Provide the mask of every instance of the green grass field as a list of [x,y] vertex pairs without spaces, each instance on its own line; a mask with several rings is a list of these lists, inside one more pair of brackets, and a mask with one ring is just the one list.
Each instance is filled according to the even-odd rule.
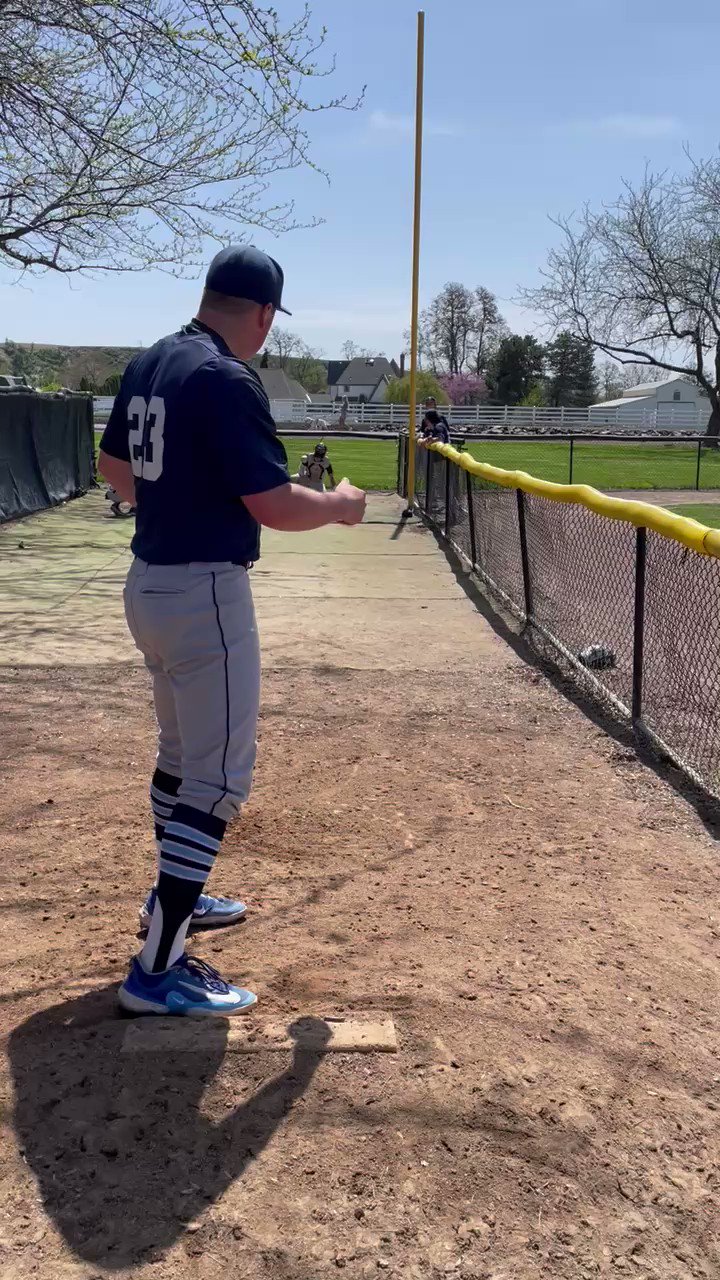
[[[693,489],[696,483],[697,447],[692,445],[576,442],[573,451],[573,481],[604,489]],[[507,469],[522,469],[540,478],[565,483],[569,481],[569,446],[567,442],[496,440],[471,443],[468,450],[476,459]],[[336,477],[347,475],[355,483],[367,489],[394,489],[396,481],[396,446],[394,441],[330,439],[328,445]],[[701,457],[700,488],[720,488],[720,451],[704,450]],[[284,439],[292,472],[296,471],[299,458],[314,443],[293,437]]]
[[[397,445],[395,441],[375,440],[342,440],[329,440],[329,454],[337,481],[346,476],[355,484],[362,488],[372,490],[395,490],[397,471]],[[307,440],[295,437],[281,437],[286,448],[291,474],[297,472],[302,453],[311,452],[317,442],[317,436]],[[96,445],[99,445],[102,432],[96,430]]]
[[[632,444],[585,442],[575,440],[572,480],[602,489],[694,489],[696,480],[697,448],[690,444]],[[476,459],[507,469],[522,469],[540,478],[567,484],[569,477],[569,443],[553,441],[526,442],[501,439],[469,444],[469,451]],[[396,487],[396,441],[343,438],[328,440],[329,453],[337,479],[347,475],[352,482],[366,489],[392,490]],[[702,450],[700,477],[700,489],[720,488],[720,451]],[[282,437],[287,451],[291,472],[296,472],[301,454],[312,450],[317,438]]]
[[[364,489],[385,490],[395,490],[397,477],[397,443],[392,440],[359,440],[329,439],[328,444],[328,455],[331,460],[336,481],[346,476],[355,484]],[[296,473],[302,453],[311,453],[317,441],[316,437],[307,441],[294,437],[282,437],[286,450],[291,473]]]
[[694,519],[712,528],[720,528],[720,504],[712,503],[698,503],[696,504],[685,504],[668,508],[674,513]]
[[[681,444],[649,444],[584,442],[575,440],[573,462],[573,482],[588,484],[601,489],[694,489],[696,481],[697,446]],[[530,443],[508,440],[470,443],[469,450],[476,459],[507,469],[522,469],[542,479],[565,483],[569,480],[569,443],[542,440]],[[700,488],[720,488],[720,451],[703,450],[700,471]]]

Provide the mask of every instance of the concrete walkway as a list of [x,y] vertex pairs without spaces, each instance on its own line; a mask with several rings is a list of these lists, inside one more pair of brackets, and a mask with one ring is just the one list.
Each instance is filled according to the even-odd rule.
[[[365,669],[407,669],[408,665],[451,662],[495,641],[438,554],[432,536],[414,522],[400,523],[401,501],[391,495],[371,496],[366,524],[357,529],[336,526],[306,534],[265,533],[262,558],[252,574],[266,667],[305,666],[308,662]],[[130,559],[129,545],[135,522],[109,518],[103,496],[97,493],[0,529],[0,663],[8,666],[134,662],[138,657],[126,629],[122,609],[122,586]],[[472,646],[462,644],[472,634]]]
[[[429,532],[414,522],[400,522],[401,501],[392,495],[372,495],[365,524],[356,530],[338,526],[305,534],[264,533],[262,558],[252,574],[266,667],[303,666],[309,662],[363,669],[401,670],[413,665],[473,664],[485,646],[498,643],[450,573]],[[129,545],[135,522],[113,519],[101,493],[95,494],[0,528],[0,664],[15,666],[128,662],[138,660],[122,614],[122,586],[131,556]],[[623,492],[618,495],[667,505],[720,500],[720,492]]]

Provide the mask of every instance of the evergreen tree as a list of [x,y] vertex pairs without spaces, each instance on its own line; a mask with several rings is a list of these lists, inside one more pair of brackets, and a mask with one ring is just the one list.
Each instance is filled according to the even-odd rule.
[[597,401],[597,385],[592,346],[566,330],[559,333],[554,341],[547,346],[546,350],[548,403],[554,406],[585,407]]
[[544,369],[544,348],[532,335],[511,335],[501,340],[493,357],[488,372],[487,379],[493,399],[499,404],[517,405],[529,395],[534,385],[542,381]]
[[531,387],[529,391],[519,404],[528,407],[545,407],[548,403],[546,392],[545,382],[536,382]]
[[25,346],[6,338],[4,345],[5,354],[9,361],[12,375],[23,379],[32,386],[41,380],[41,372],[38,366],[38,362],[33,345]]

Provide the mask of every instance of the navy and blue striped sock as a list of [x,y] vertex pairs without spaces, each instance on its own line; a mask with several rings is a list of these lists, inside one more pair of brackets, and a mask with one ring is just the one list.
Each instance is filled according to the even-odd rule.
[[159,847],[163,837],[165,825],[172,813],[182,781],[180,777],[175,777],[157,766],[153,775],[150,788],[150,800],[155,823],[155,835],[159,853]]
[[140,961],[147,972],[162,972],[176,962],[183,953],[187,931],[196,904],[211,870],[226,828],[226,821],[179,802],[165,822],[159,856],[159,873],[155,906],[147,937],[140,956]]

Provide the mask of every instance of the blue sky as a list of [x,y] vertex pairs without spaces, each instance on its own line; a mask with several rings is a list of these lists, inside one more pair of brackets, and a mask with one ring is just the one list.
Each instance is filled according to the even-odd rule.
[[[487,6],[476,0],[426,0],[426,80],[421,305],[452,279],[493,289],[510,324],[520,331],[537,328],[535,318],[511,303],[519,286],[534,283],[555,234],[547,215],[614,198],[623,177],[634,178],[645,168],[682,168],[684,143],[698,156],[714,151],[720,141],[716,96],[720,13],[715,0],[683,5],[671,0],[517,0]],[[412,0],[310,0],[317,23],[327,25],[338,63],[333,89],[353,91],[368,84],[362,111],[314,117],[310,124],[315,158],[330,173],[331,185],[310,171],[283,176],[277,193],[294,195],[300,217],[323,216],[324,225],[275,238],[256,234],[252,239],[282,261],[286,274],[286,302],[294,314],[286,323],[327,356],[336,356],[345,338],[397,356],[408,324],[416,3]],[[137,276],[62,279],[48,275],[12,285],[10,274],[0,274],[1,336],[24,341],[147,345],[192,315],[199,284],[150,272]],[[275,0],[281,14],[294,12],[295,2]]]

